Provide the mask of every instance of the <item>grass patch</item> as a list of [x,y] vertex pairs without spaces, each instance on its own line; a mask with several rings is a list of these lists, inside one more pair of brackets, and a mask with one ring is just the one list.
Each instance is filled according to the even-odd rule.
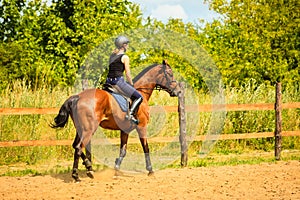
[[190,162],[189,165],[193,167],[200,167],[219,166],[232,166],[246,164],[256,164],[265,163],[263,162],[271,163],[275,162],[275,158],[262,158],[264,157],[257,158],[257,157],[255,158],[241,159],[237,157],[233,157],[223,160],[224,159],[219,160],[212,157],[208,157],[210,158],[198,159],[196,159]]
[[[212,153],[203,158],[202,159],[200,155],[195,155],[195,154],[189,157],[188,163],[188,167],[210,167],[227,166],[246,165],[244,164],[252,165],[264,163],[274,163],[282,161],[300,160],[300,150],[286,150],[281,153],[281,159],[280,161],[276,161],[274,156],[274,152],[253,151],[246,153],[235,154],[231,153],[230,154],[224,153],[226,154],[220,153]],[[164,168],[181,168],[179,159],[171,164]]]
[[18,177],[23,176],[30,175],[34,176],[43,175],[42,173],[32,169],[27,169],[23,170],[18,170],[8,171],[3,174],[0,175],[3,176],[7,176]]
[[[12,166],[4,166],[6,167],[0,166],[0,176],[23,177],[21,176],[38,176],[51,175],[56,174],[54,175],[63,174],[71,174],[72,170],[72,162],[70,161],[61,161],[61,163],[60,164],[52,165],[39,164],[33,165],[28,165],[23,163],[19,163]],[[107,168],[108,167],[100,164],[93,164],[93,170],[97,172]],[[84,174],[86,170],[83,165],[79,165],[79,170],[84,172]]]

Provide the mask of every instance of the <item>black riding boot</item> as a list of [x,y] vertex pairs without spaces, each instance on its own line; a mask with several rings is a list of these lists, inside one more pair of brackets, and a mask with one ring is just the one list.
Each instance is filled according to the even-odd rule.
[[143,100],[143,98],[141,97],[139,98],[134,100],[130,109],[129,115],[128,119],[135,123],[135,124],[139,124],[139,120],[134,117],[136,116],[134,116],[137,112],[139,107]]

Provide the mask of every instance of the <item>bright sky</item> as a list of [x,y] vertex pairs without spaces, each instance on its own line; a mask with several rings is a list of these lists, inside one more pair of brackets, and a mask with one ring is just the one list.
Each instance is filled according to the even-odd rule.
[[169,18],[180,18],[185,22],[189,22],[198,23],[199,19],[203,19],[209,22],[211,22],[214,18],[218,18],[218,15],[214,12],[209,10],[208,4],[204,4],[203,0],[131,0],[131,2],[134,2],[140,5],[140,7],[145,17],[151,16],[166,23]]

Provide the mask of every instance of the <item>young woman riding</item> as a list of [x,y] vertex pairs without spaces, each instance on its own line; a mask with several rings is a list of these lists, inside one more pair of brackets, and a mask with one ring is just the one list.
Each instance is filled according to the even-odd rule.
[[[106,81],[106,83],[113,85],[117,85],[118,87],[122,92],[124,94],[132,100],[132,104],[129,112],[129,116],[127,116],[127,119],[130,120],[136,124],[140,123],[139,122],[137,118],[135,116],[141,103],[142,103],[143,99],[142,95],[133,87],[133,84],[130,71],[130,62],[129,57],[125,54],[129,46],[129,42],[130,42],[128,38],[124,36],[118,36],[115,40],[115,44],[116,48],[113,52],[110,57],[109,64],[109,69]],[[125,70],[125,72],[127,83],[124,79],[123,74]]]

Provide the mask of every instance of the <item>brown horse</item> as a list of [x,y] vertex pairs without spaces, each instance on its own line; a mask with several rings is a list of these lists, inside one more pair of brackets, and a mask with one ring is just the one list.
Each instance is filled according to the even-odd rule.
[[[151,164],[147,139],[147,125],[149,121],[149,110],[148,101],[154,89],[158,88],[167,91],[172,96],[176,96],[180,93],[180,88],[174,79],[172,70],[165,60],[163,63],[150,66],[143,70],[138,76],[133,79],[134,86],[143,96],[143,101],[137,113],[137,117],[139,120],[139,124],[137,125],[126,119],[126,112],[123,112],[115,99],[111,94],[104,90],[98,89],[88,89],[76,95],[69,97],[63,104],[54,120],[54,124],[50,124],[52,128],[64,127],[68,120],[70,114],[76,129],[76,136],[72,147],[75,149],[72,176],[77,182],[80,181],[78,174],[78,164],[80,156],[83,160],[83,164],[87,167],[87,175],[91,178],[93,178],[93,173],[91,159],[91,152],[90,141],[92,136],[100,125],[103,129],[120,130],[121,132],[120,136],[121,140],[119,158],[116,159],[115,164],[115,170],[119,170],[122,161],[126,154],[128,135],[132,130],[136,129],[138,133],[143,149],[145,156],[146,168],[151,175],[153,172]],[[86,148],[86,157],[81,149]]]

